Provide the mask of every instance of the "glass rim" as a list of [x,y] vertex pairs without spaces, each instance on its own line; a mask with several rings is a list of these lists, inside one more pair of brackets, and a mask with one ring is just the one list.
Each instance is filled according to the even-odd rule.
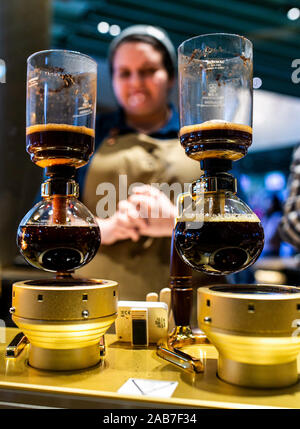
[[258,296],[258,299],[270,299],[266,297],[271,295],[274,296],[294,297],[296,294],[300,294],[300,288],[297,286],[292,286],[272,284],[233,284],[231,285],[214,285],[208,288],[209,290],[215,292],[227,295],[234,295],[239,299],[246,295],[251,295],[252,298],[254,295]]
[[253,43],[249,39],[244,36],[238,34],[232,33],[204,33],[206,34],[201,34],[196,36],[190,37],[192,38],[187,39],[181,43],[178,47],[178,53],[180,53],[180,50],[182,46],[186,43],[199,38],[199,39],[203,37],[203,38],[209,36],[229,36],[241,39],[243,39],[253,47]]
[[90,56],[86,54],[82,53],[78,51],[63,49],[45,49],[47,50],[38,51],[31,54],[27,59],[27,64],[30,64],[31,59],[37,56],[44,54],[44,55],[54,53],[67,53],[72,55],[77,56],[83,57],[87,59],[92,63],[94,63],[97,67],[97,62]]

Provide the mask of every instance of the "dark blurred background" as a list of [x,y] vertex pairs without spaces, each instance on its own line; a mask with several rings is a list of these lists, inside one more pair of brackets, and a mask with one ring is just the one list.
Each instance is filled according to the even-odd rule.
[[[300,140],[300,84],[292,81],[292,72],[297,78],[297,69],[292,67],[292,62],[300,56],[300,1],[294,0],[153,0],[149,2],[137,0],[0,0],[0,60],[0,109],[1,124],[0,131],[0,267],[2,271],[2,297],[5,293],[4,283],[26,278],[26,266],[18,254],[15,242],[16,228],[22,218],[31,207],[41,183],[41,169],[32,164],[25,150],[26,58],[35,51],[51,48],[59,48],[79,51],[93,57],[99,63],[98,84],[98,110],[109,111],[115,107],[115,102],[110,84],[108,68],[106,60],[109,43],[123,29],[132,24],[148,24],[162,27],[167,30],[176,48],[185,39],[201,34],[216,32],[238,33],[250,39],[254,45],[254,141],[248,156],[239,162],[239,185],[249,204],[265,223],[267,234],[272,235],[278,222],[281,206],[287,195],[287,183],[292,152]],[[276,244],[265,252],[265,256],[287,258],[295,255],[296,250],[277,239]],[[37,270],[28,270],[29,277],[43,275]],[[299,275],[296,268],[296,280],[290,277],[284,279],[297,283]],[[176,88],[172,94],[173,103],[177,103]],[[266,266],[258,266],[261,272]]]

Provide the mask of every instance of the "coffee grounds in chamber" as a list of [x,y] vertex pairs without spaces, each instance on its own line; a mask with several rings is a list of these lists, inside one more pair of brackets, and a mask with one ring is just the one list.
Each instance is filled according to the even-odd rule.
[[87,163],[94,150],[94,129],[81,126],[75,126],[64,124],[40,124],[27,127],[26,132],[26,145],[27,151],[30,155],[32,161],[43,168],[55,165],[65,165],[79,167]]
[[259,256],[263,248],[264,242],[264,232],[258,218],[254,215],[253,218],[248,219],[244,216],[231,216],[226,217],[214,216],[202,222],[179,219],[175,228],[175,242],[177,250],[180,255],[187,264],[198,271],[202,271],[209,274],[222,275],[226,275],[238,272],[253,264]]
[[100,246],[100,230],[98,226],[88,226],[40,225],[26,225],[18,227],[17,238],[17,243],[22,254],[29,263],[37,268],[53,272],[72,272],[86,264],[93,259]]

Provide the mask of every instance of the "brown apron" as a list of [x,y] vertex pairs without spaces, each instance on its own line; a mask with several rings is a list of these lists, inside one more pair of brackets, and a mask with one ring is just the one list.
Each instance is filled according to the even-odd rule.
[[[201,173],[199,163],[188,158],[185,154],[177,139],[167,140],[158,140],[143,134],[131,134],[106,139],[92,158],[86,178],[83,194],[83,202],[95,215],[98,201],[101,197],[96,192],[98,185],[105,182],[112,183],[116,189],[117,203],[119,194],[119,175],[127,175],[128,187],[133,183],[139,182],[144,184],[159,183],[190,183],[199,178]],[[119,281],[119,299],[126,300],[145,300],[146,293],[154,291],[158,292],[163,288],[168,286],[169,276],[170,248],[170,238],[157,238],[141,237],[137,243],[130,240],[119,241],[112,245],[102,245],[94,259],[87,265],[77,272],[79,276],[109,279]],[[200,274],[197,281],[206,284],[219,279]]]

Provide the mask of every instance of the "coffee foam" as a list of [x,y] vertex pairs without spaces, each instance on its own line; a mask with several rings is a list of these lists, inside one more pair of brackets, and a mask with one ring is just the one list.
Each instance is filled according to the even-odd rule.
[[252,127],[246,125],[229,122],[228,122],[221,120],[211,120],[201,123],[202,124],[197,124],[185,126],[180,129],[180,136],[190,133],[199,131],[210,130],[224,130],[239,131],[246,132],[250,134],[252,134]]
[[77,126],[65,124],[61,124],[50,123],[46,124],[39,124],[30,126],[26,128],[26,135],[27,135],[38,132],[53,131],[74,132],[88,135],[94,138],[95,134],[95,133],[94,129],[83,126]]
[[257,217],[255,213],[249,214],[223,214],[211,215],[207,214],[203,215],[204,214],[199,214],[191,215],[190,217],[186,216],[181,217],[177,218],[177,222],[247,222],[260,223],[260,219]]

